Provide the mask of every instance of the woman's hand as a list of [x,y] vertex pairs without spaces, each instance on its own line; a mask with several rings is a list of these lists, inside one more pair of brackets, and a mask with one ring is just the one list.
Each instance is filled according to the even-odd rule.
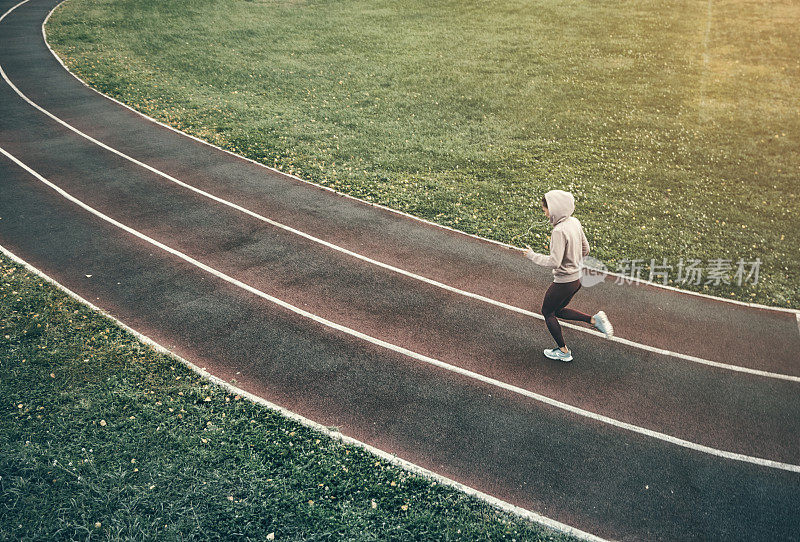
[[531,247],[527,245],[525,245],[526,247],[525,253],[524,254],[526,258],[531,259],[532,257],[535,253]]

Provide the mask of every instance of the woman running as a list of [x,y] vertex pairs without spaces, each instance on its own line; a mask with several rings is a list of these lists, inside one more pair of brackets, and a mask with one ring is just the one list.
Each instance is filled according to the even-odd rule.
[[581,287],[581,272],[583,259],[589,254],[590,248],[581,224],[577,218],[571,216],[575,207],[573,194],[560,190],[553,190],[546,193],[542,200],[542,208],[553,227],[550,243],[550,255],[537,254],[528,246],[524,255],[536,264],[553,269],[554,282],[550,286],[545,294],[542,306],[542,312],[549,331],[557,343],[557,348],[544,350],[544,355],[551,359],[567,362],[572,361],[573,357],[563,338],[561,327],[557,318],[585,322],[591,324],[608,337],[613,336],[613,328],[604,312],[600,311],[593,316],[566,307],[574,295]]

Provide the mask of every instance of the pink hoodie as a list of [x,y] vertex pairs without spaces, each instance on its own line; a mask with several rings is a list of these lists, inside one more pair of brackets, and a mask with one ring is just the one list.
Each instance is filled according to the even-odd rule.
[[534,253],[527,256],[535,263],[542,266],[553,268],[554,282],[559,283],[571,282],[580,279],[583,259],[589,254],[590,248],[582,227],[578,219],[571,216],[575,209],[574,198],[571,193],[560,190],[554,190],[546,193],[545,198],[550,215],[550,221],[553,226],[553,230],[550,243],[550,255],[545,255]]

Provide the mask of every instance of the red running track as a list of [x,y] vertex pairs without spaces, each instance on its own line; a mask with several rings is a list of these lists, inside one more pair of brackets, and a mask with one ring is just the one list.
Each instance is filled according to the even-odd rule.
[[[580,291],[573,306],[588,312],[604,308],[625,344],[573,329],[565,330],[577,360],[568,366],[544,359],[540,352],[552,342],[536,312],[550,277],[513,250],[343,197],[231,155],[156,124],[86,88],[62,68],[42,40],[41,25],[56,1],[30,0],[0,21],[0,64],[6,76],[0,91],[1,245],[135,329],[210,372],[301,415],[488,494],[599,536],[620,539],[800,538],[800,450],[797,445],[800,334],[795,313],[745,306],[645,285],[618,285],[610,281]],[[17,2],[0,1],[3,14]]]

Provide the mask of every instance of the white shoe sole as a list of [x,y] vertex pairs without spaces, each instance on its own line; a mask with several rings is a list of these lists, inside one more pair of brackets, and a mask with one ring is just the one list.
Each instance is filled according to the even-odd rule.
[[573,359],[572,354],[571,356],[571,352],[568,357],[562,357],[556,354],[556,355],[551,354],[551,349],[548,349],[543,351],[544,354],[547,358],[559,361],[568,362],[572,361]]
[[[605,329],[604,334],[608,337],[612,337],[614,334],[614,330],[612,325],[609,320],[604,311],[599,311],[595,316],[596,321],[598,319]],[[596,325],[595,326],[599,331],[600,329]]]

